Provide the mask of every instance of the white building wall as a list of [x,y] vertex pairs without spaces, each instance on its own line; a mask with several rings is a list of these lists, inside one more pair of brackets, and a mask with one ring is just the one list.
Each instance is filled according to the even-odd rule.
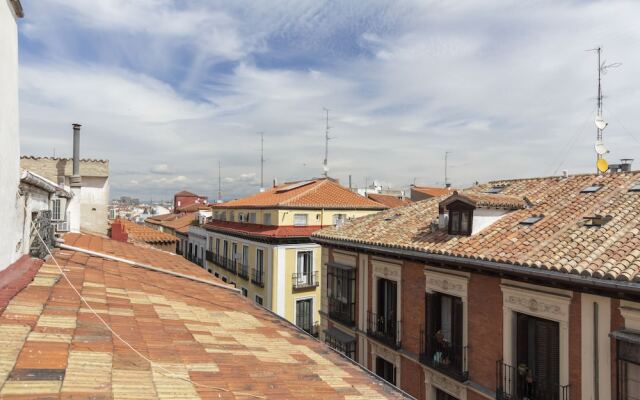
[[483,229],[494,223],[498,220],[503,216],[509,212],[509,210],[501,209],[476,208],[473,212],[472,230],[472,234],[476,234]]
[[19,120],[18,97],[18,43],[16,17],[12,6],[8,0],[0,0],[0,137],[2,141],[0,148],[0,204],[2,208],[0,215],[0,270],[4,269],[16,260],[20,256],[22,229],[20,215],[24,215],[17,198],[19,179]]

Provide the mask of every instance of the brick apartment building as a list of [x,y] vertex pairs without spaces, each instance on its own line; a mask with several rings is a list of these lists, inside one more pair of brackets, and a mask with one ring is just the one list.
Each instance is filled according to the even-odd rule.
[[207,208],[208,200],[208,196],[202,196],[186,191],[180,191],[174,195],[174,212],[178,213],[181,212],[190,212],[197,211],[202,207]]
[[639,399],[640,383],[640,172],[599,175],[584,175],[494,182],[389,210],[314,233],[313,240],[323,245],[321,339],[419,399],[553,399]]

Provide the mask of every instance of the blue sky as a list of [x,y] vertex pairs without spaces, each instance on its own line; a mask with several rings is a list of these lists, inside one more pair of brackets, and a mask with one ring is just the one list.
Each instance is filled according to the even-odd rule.
[[323,107],[331,108],[330,174],[346,183],[350,173],[356,185],[377,180],[391,186],[405,187],[414,182],[442,186],[444,151],[451,151],[449,175],[453,184],[461,187],[489,179],[552,175],[566,169],[573,173],[593,171],[595,57],[584,49],[603,45],[606,59],[624,64],[605,76],[605,117],[611,124],[604,133],[610,161],[638,155],[640,144],[639,88],[640,30],[634,16],[640,15],[638,2],[522,1],[256,1],[252,2],[141,0],[23,0],[26,16],[20,23],[22,153],[65,156],[71,153],[71,122],[83,123],[82,156],[111,160],[112,196],[168,197],[176,190],[187,189],[213,196],[217,189],[217,163],[221,161],[225,199],[253,192],[259,187],[259,131],[265,131],[265,181],[317,177],[322,171],[324,122]]

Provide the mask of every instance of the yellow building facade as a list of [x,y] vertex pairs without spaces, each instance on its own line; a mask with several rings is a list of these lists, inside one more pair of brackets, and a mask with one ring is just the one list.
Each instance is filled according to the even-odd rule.
[[377,212],[387,207],[350,191],[331,179],[316,179],[310,181],[287,183],[247,197],[213,207],[212,221],[200,227],[206,231],[206,269],[224,281],[235,284],[248,298],[292,322],[309,333],[317,335],[320,318],[321,247],[310,241],[310,235],[320,229]]

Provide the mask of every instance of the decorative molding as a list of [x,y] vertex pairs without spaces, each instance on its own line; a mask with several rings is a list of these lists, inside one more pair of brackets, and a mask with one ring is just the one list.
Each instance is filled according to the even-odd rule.
[[342,264],[347,266],[356,267],[356,256],[352,254],[345,254],[334,250],[333,253],[333,258],[336,263]]
[[501,285],[503,296],[504,306],[518,312],[522,312],[528,314],[556,321],[568,321],[569,313],[570,298],[551,294],[543,292],[537,292],[527,289],[516,287]]
[[427,368],[424,368],[425,374],[425,382],[427,386],[427,393],[429,393],[431,388],[444,391],[460,400],[466,400],[467,394],[466,386],[446,376],[435,372]]
[[431,271],[429,270],[425,270],[426,283],[425,288],[428,292],[434,291],[459,297],[466,299],[468,290],[468,279],[464,277]]
[[401,269],[400,265],[396,264],[389,263],[376,260],[372,260],[373,270],[373,274],[381,277],[393,280],[400,280],[401,274]]
[[625,328],[630,329],[640,330],[640,304],[634,302],[622,300],[619,307],[621,314],[624,319],[624,324]]

